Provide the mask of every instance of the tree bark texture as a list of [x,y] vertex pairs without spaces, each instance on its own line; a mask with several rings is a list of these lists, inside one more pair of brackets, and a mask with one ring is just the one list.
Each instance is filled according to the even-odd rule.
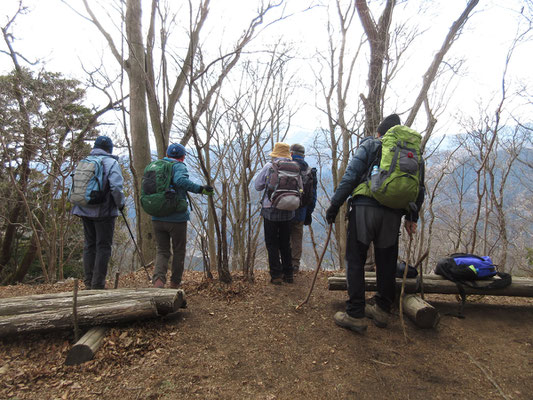
[[[140,0],[127,0],[126,27],[129,52],[129,57],[126,65],[130,88],[130,126],[131,132],[134,175],[136,179],[134,186],[136,195],[140,197],[141,187],[141,177],[145,167],[151,161],[147,113],[145,63],[145,51],[143,41],[141,19],[142,13]],[[146,259],[154,259],[155,245],[152,231],[151,220],[142,210],[137,210],[138,243],[141,248]]]
[[93,327],[83,336],[80,339],[72,348],[68,353],[65,362],[66,365],[78,365],[93,359],[96,352],[101,345],[104,338],[107,332],[108,328],[104,327]]
[[[147,288],[142,289],[93,290],[80,292],[77,299],[77,306],[78,322],[80,326],[91,326],[138,320],[162,316],[175,312],[186,304],[183,290],[159,289]],[[0,337],[18,333],[72,328],[72,292],[62,292],[64,293],[35,295],[0,299]]]
[[[517,277],[513,277],[511,285],[501,289],[496,289],[486,290],[471,288],[466,286],[464,287],[466,294],[501,296],[524,297],[533,297],[533,279]],[[459,290],[454,282],[445,279],[439,275],[432,274],[428,275],[424,275],[424,284],[423,288],[425,294],[459,294]],[[328,279],[328,286],[329,290],[346,290],[346,280],[345,276],[333,276]],[[365,286],[367,291],[376,291],[377,289],[375,274],[367,272],[365,278]],[[406,279],[405,290],[406,293],[415,293],[419,292],[419,284],[417,279]],[[477,281],[480,287],[489,284],[492,280]],[[397,277],[396,282],[396,288],[401,288],[402,279]]]
[[408,316],[415,324],[417,326],[421,328],[435,328],[438,324],[440,320],[440,314],[433,306],[422,299],[418,295],[410,294],[403,297],[403,308],[404,314]]

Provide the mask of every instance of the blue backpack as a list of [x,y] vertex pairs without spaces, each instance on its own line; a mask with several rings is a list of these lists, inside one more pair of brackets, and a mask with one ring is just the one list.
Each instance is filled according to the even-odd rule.
[[[499,272],[489,256],[481,256],[465,253],[455,253],[438,261],[435,273],[455,283],[458,289],[461,299],[460,311],[456,316],[464,319],[463,311],[466,300],[466,294],[464,286],[480,290],[479,291],[481,295],[483,291],[503,288],[509,286],[512,282],[512,277],[509,273]],[[488,285],[479,285],[474,281],[483,280],[487,280],[496,276],[500,279],[493,279]]]
[[106,194],[105,186],[103,181],[104,171],[102,160],[103,156],[98,156],[90,155],[80,161],[72,175],[72,184],[67,197],[72,204],[84,207],[104,203]]
[[473,281],[490,278],[498,274],[496,267],[489,256],[480,256],[464,253],[456,253],[440,260],[437,265],[435,273],[455,281]]

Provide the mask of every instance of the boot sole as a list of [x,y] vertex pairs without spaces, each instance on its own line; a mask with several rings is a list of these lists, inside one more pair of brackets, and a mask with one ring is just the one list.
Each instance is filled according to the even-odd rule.
[[336,320],[335,319],[335,323],[339,326],[349,329],[357,333],[358,333],[362,334],[366,332],[367,328],[367,326],[358,327],[348,324],[340,322]]

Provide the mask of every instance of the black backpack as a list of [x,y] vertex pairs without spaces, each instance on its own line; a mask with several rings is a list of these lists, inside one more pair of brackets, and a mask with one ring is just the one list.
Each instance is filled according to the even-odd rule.
[[309,167],[307,170],[302,172],[303,189],[303,193],[301,199],[301,207],[307,207],[311,205],[313,200],[314,193],[317,187],[317,169]]
[[[465,253],[456,253],[438,260],[435,273],[453,282],[457,285],[461,299],[461,305],[458,317],[464,318],[463,313],[464,306],[466,299],[465,286],[479,290],[481,295],[483,291],[504,288],[508,286],[512,283],[512,277],[509,273],[498,272],[490,257],[486,256],[481,257],[476,255]],[[493,279],[489,285],[478,285],[476,281],[486,280],[495,276],[500,279]]]

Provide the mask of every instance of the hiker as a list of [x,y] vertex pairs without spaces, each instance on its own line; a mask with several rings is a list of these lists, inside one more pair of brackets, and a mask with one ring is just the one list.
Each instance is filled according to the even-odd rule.
[[82,219],[84,230],[84,247],[83,251],[84,283],[86,289],[105,289],[105,283],[110,256],[116,219],[119,214],[119,210],[124,210],[125,198],[123,191],[123,184],[124,180],[117,156],[112,155],[113,143],[108,136],[98,136],[95,141],[89,156],[96,156],[103,167],[103,196],[101,201],[95,204],[85,205],[74,204],[72,213]]
[[[261,201],[261,214],[264,220],[264,232],[265,244],[267,249],[269,268],[271,278],[270,282],[275,285],[280,285],[284,282],[293,283],[293,273],[290,238],[291,221],[295,215],[295,211],[300,205],[301,188],[300,165],[292,160],[289,143],[276,142],[270,155],[271,159],[262,169],[257,176],[254,184],[256,191],[264,191]],[[289,184],[287,188],[284,183]]]
[[295,215],[291,222],[291,246],[293,274],[299,273],[302,250],[303,228],[305,226],[311,225],[312,221],[312,214],[315,208],[317,197],[317,191],[316,168],[311,168],[305,160],[305,147],[300,144],[293,144],[290,148],[292,160],[297,162],[300,166],[300,168],[303,178],[304,193],[302,197],[301,206],[295,211]]
[[186,248],[187,222],[190,218],[188,207],[186,200],[188,192],[206,195],[213,195],[214,191],[213,187],[194,183],[189,178],[187,168],[184,162],[186,150],[182,144],[169,144],[166,155],[162,160],[172,163],[171,189],[175,191],[176,197],[184,203],[184,209],[164,216],[152,216],[152,223],[156,244],[156,257],[152,283],[155,288],[161,288],[165,287],[168,264],[171,254],[171,241],[173,258],[171,267],[170,288],[177,289],[182,281]]
[[[418,213],[423,202],[425,193],[424,180],[424,166],[420,151],[420,134],[407,127],[401,126],[399,115],[393,114],[386,117],[377,128],[377,138],[365,138],[360,144],[333,196],[329,207],[326,212],[326,221],[330,224],[334,223],[339,209],[347,198],[351,195],[346,249],[348,297],[346,304],[346,312],[337,312],[334,317],[336,324],[364,334],[367,326],[364,316],[371,318],[376,326],[383,328],[387,325],[392,304],[395,298],[395,274],[397,266],[399,234],[402,216],[406,214],[404,228],[410,236],[416,232]],[[391,130],[385,137],[391,137],[391,132],[411,132],[418,137],[418,150],[408,149],[406,155],[414,164],[418,179],[418,184],[413,184],[415,193],[409,193],[413,198],[409,211],[385,206],[375,199],[376,194],[371,191],[367,178],[371,173],[378,172],[382,162],[393,153],[385,145],[384,134]],[[377,275],[377,290],[373,304],[365,304],[365,290],[364,267],[370,242],[374,244]],[[404,147],[398,146],[398,151],[403,152]],[[374,189],[374,180],[371,187]]]

